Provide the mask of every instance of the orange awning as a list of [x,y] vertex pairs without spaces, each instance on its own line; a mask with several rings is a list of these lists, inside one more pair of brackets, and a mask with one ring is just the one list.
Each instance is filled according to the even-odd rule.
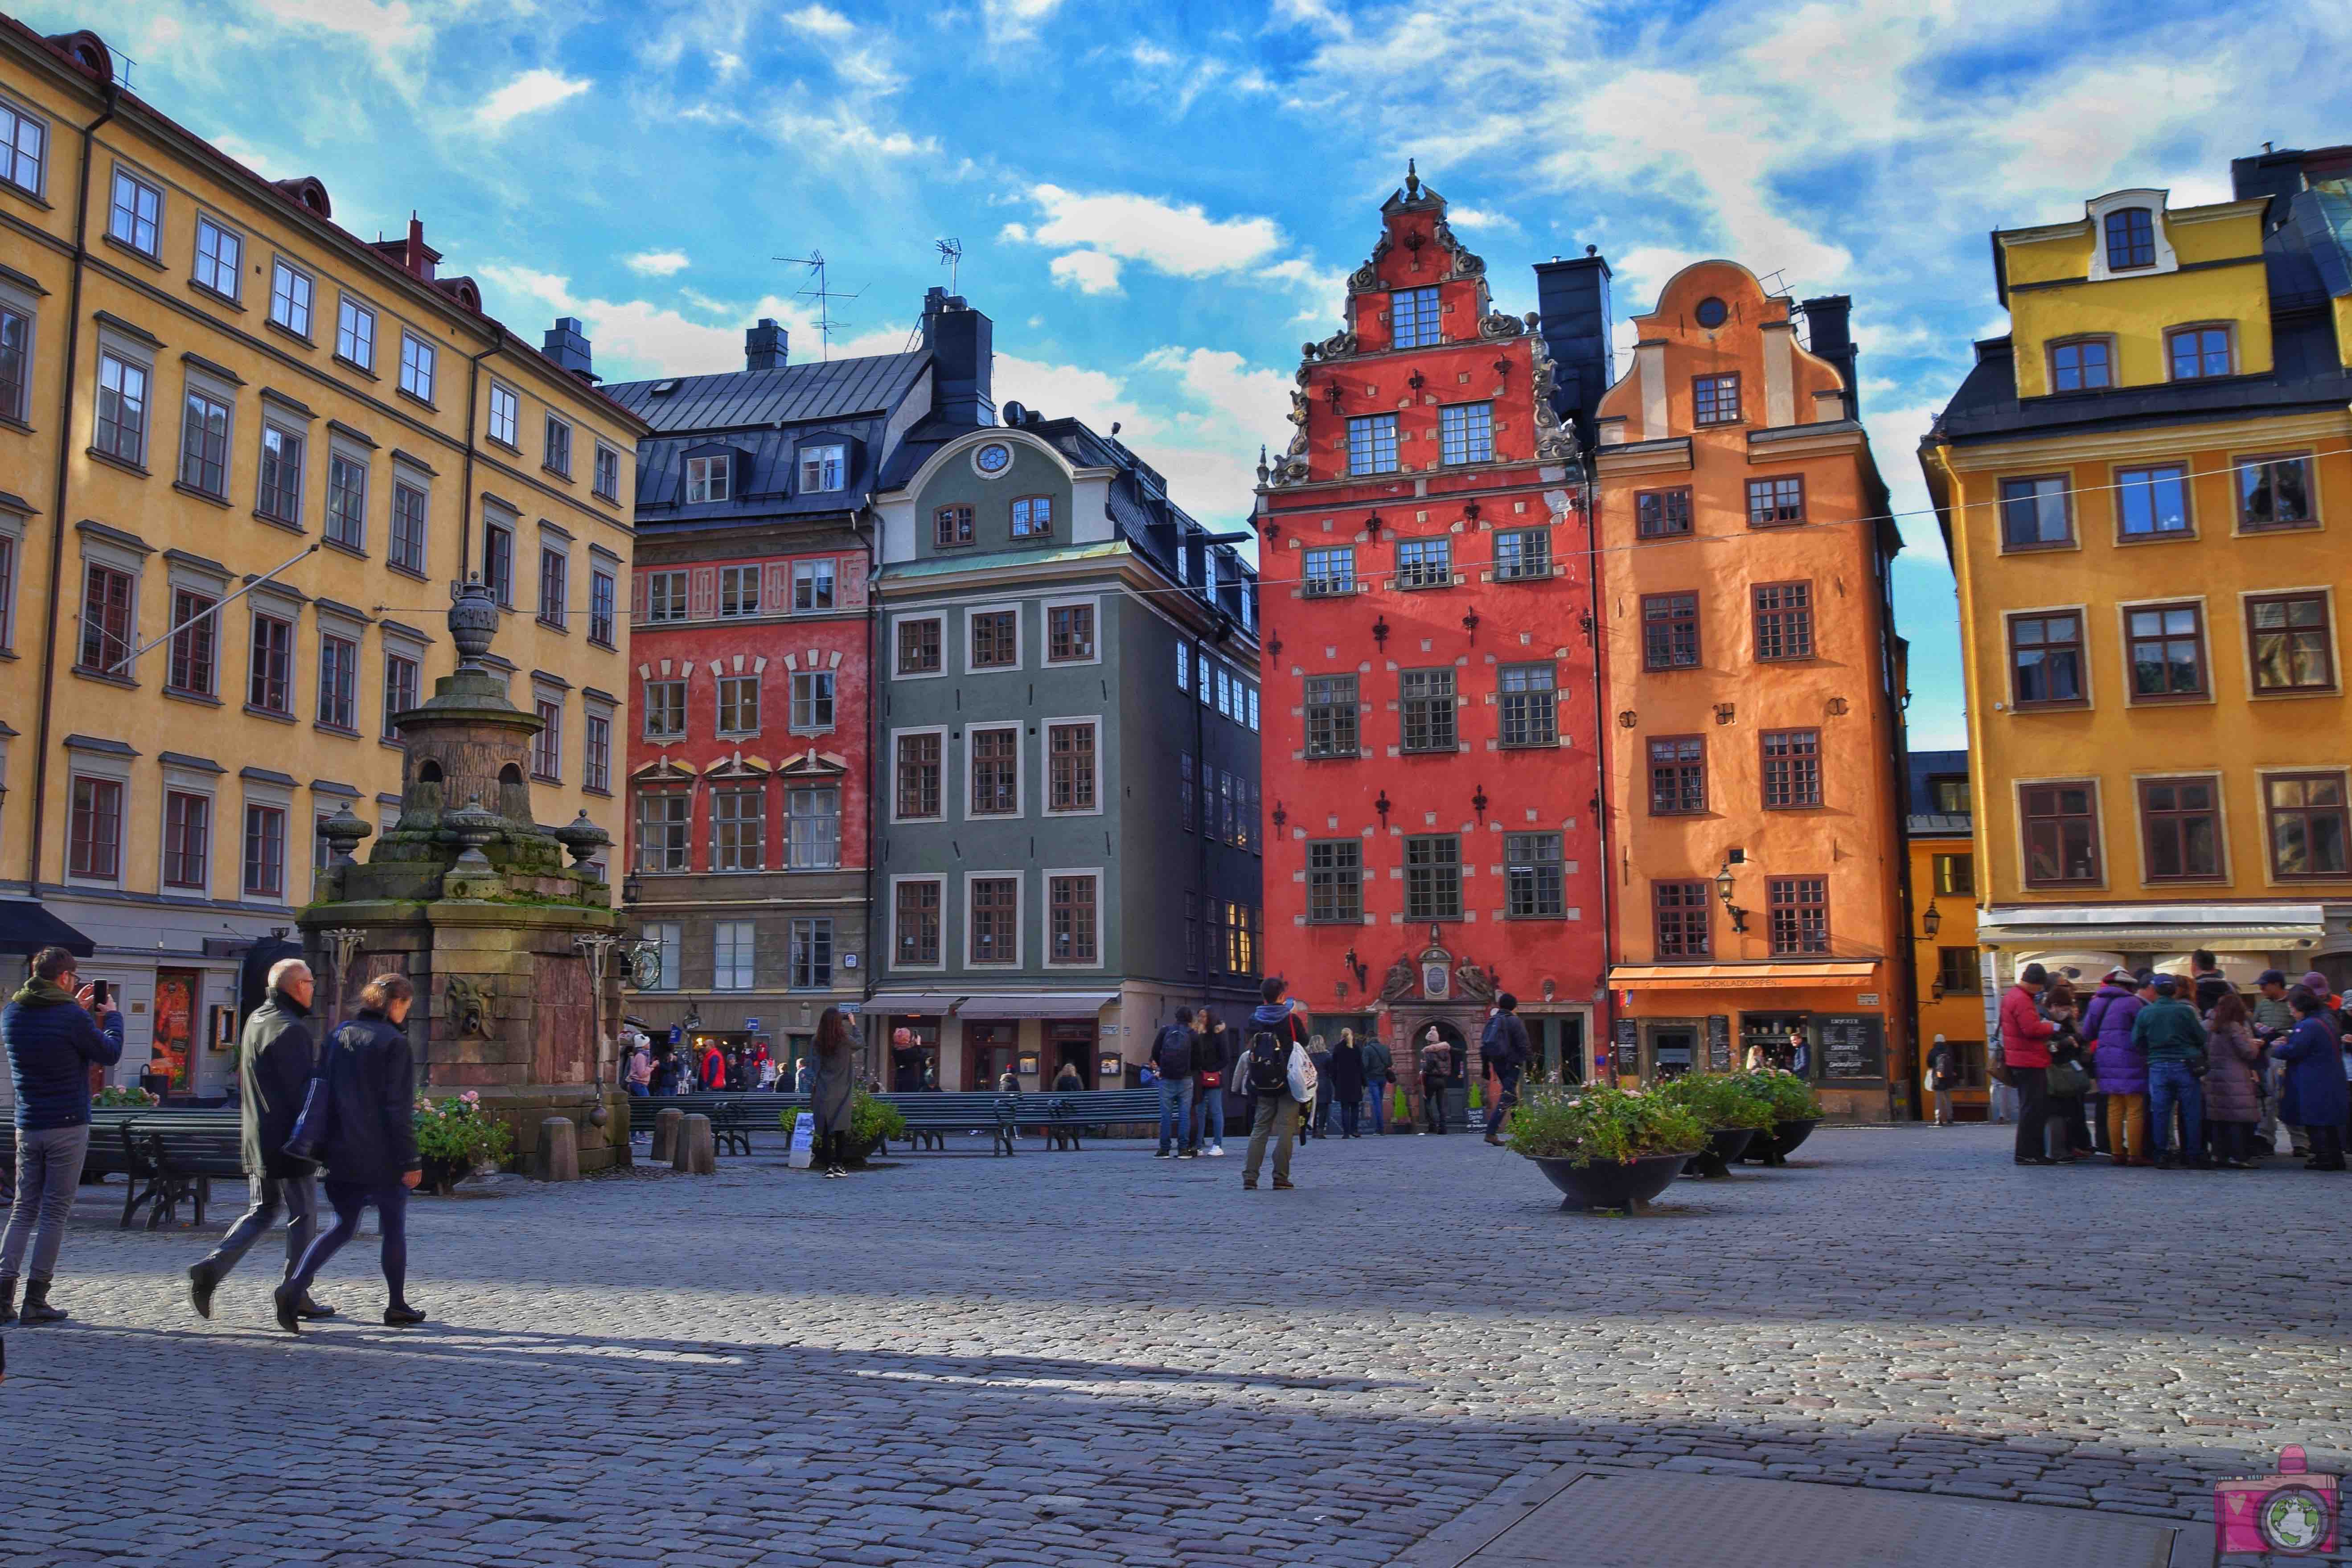
[[1713,990],[1845,988],[1873,983],[1881,973],[1877,962],[1847,962],[1811,964],[1770,963],[1683,965],[1616,966],[1609,972],[1608,985],[1620,990]]

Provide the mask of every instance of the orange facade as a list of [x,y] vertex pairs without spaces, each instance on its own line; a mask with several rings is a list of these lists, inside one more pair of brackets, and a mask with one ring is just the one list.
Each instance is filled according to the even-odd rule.
[[1752,1044],[1791,1058],[1801,1037],[1805,1068],[1835,1114],[1872,1119],[1908,1113],[1912,1071],[1902,883],[1899,683],[1887,571],[1900,542],[1853,400],[1853,359],[1843,297],[1806,301],[1811,348],[1800,342],[1790,300],[1769,294],[1745,267],[1720,259],[1687,267],[1668,284],[1654,312],[1637,318],[1634,362],[1599,405],[1600,552],[1614,1064],[1624,1078],[1739,1067]]

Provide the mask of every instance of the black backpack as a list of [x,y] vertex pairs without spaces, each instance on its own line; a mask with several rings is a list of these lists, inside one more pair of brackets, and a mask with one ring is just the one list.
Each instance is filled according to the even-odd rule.
[[1162,1030],[1156,1043],[1154,1055],[1155,1066],[1161,1078],[1172,1080],[1190,1077],[1192,1070],[1192,1051],[1191,1033],[1181,1026],[1171,1025]]
[[1288,1050],[1283,1041],[1271,1032],[1262,1031],[1252,1037],[1249,1057],[1248,1087],[1253,1094],[1287,1093],[1289,1084]]

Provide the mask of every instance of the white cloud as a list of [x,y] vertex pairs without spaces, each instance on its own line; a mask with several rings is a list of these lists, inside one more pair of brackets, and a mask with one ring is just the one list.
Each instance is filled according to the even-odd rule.
[[1045,183],[1032,187],[1029,195],[1045,216],[1026,236],[1036,244],[1056,247],[1085,246],[1122,259],[1139,261],[1175,276],[1195,278],[1247,268],[1268,258],[1281,244],[1280,229],[1271,219],[1261,217],[1212,219],[1198,204],[1177,204],[1130,193],[1079,194]]
[[407,0],[260,0],[259,9],[276,20],[319,31],[347,36],[365,45],[382,63],[389,64],[430,46],[436,33],[432,24]]
[[982,9],[988,39],[993,45],[1024,40],[1034,36],[1039,26],[1058,9],[1062,0],[982,0]]
[[689,264],[689,258],[682,250],[672,249],[639,252],[625,258],[625,264],[633,271],[642,276],[670,277],[685,269]]
[[768,114],[765,123],[778,140],[823,153],[835,153],[858,158],[897,158],[938,152],[939,142],[929,136],[918,138],[904,131],[879,128],[862,116],[856,109],[845,103],[828,115],[811,114],[789,107],[778,107]]
[[520,117],[547,110],[589,90],[591,83],[583,79],[569,79],[546,68],[529,69],[489,96],[474,115],[478,125],[493,132],[502,129]]
[[833,39],[846,38],[856,31],[854,25],[843,15],[821,4],[812,4],[792,12],[786,13],[782,18],[785,23],[800,32],[815,37]]
[[1520,226],[1507,214],[1449,203],[1446,217],[1451,226],[1456,229],[1477,232],[1495,230],[1518,231]]
[[1048,269],[1055,285],[1075,289],[1087,296],[1121,293],[1119,279],[1120,263],[1115,258],[1097,251],[1079,250],[1054,258]]

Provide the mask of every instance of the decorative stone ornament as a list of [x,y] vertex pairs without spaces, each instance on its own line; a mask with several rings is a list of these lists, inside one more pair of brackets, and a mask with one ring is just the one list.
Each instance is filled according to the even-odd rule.
[[355,815],[347,803],[341,805],[334,814],[320,824],[319,832],[330,846],[330,866],[340,868],[355,864],[354,852],[361,842],[374,833],[373,826]]
[[478,576],[469,576],[465,583],[452,587],[452,605],[446,616],[447,628],[460,657],[459,669],[481,669],[499,624],[500,612],[490,588]]
[[593,822],[583,808],[572,822],[553,831],[551,836],[563,844],[567,851],[572,856],[575,868],[583,870],[589,869],[589,862],[598,850],[612,844],[611,837]]

